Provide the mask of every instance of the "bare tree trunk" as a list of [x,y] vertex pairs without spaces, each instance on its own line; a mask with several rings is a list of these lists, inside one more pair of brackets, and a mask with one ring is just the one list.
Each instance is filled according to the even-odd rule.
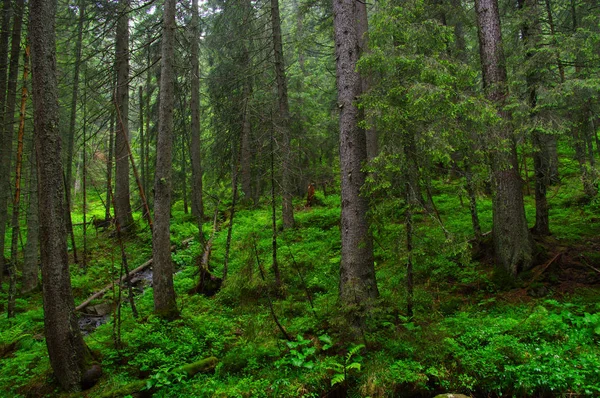
[[27,47],[25,53],[23,79],[23,85],[21,98],[20,115],[20,120],[18,132],[16,165],[15,170],[15,187],[13,205],[11,247],[11,257],[9,270],[10,278],[8,305],[8,318],[14,317],[15,313],[16,291],[16,280],[18,245],[18,240],[20,232],[19,216],[20,212],[21,180],[24,139],[26,102],[28,94],[27,87],[27,80],[29,73],[29,47]]
[[128,122],[129,118],[129,29],[129,0],[119,0],[118,13],[118,19],[116,33],[116,66],[117,80],[115,100],[116,108],[117,131],[115,138],[115,159],[116,165],[114,199],[115,212],[119,218],[119,222],[123,231],[127,231],[133,224],[132,212],[130,203],[129,168],[127,142],[129,134]]
[[26,219],[27,217],[27,240],[24,249],[24,263],[22,273],[22,284],[21,293],[26,294],[33,291],[38,288],[39,270],[39,230],[37,176],[36,157],[32,141],[29,152],[30,173],[28,184],[28,205]]
[[272,267],[275,277],[275,287],[280,291],[282,287],[282,283],[277,256],[277,240],[276,209],[275,186],[274,157],[274,138],[273,129],[271,129],[270,140],[270,168],[271,190],[271,212],[272,234]]
[[[493,206],[493,233],[496,263],[512,275],[517,275],[520,271],[528,269],[532,263],[532,243],[526,220],[522,194],[521,179],[518,173],[516,147],[512,131],[511,132],[505,122],[494,134],[498,137],[491,142],[492,151],[492,182],[494,187]],[[497,104],[500,116],[506,121],[510,116],[502,109],[508,92],[505,62],[502,44],[498,6],[497,0],[476,0],[476,9],[484,87],[487,99]]]
[[144,125],[143,88],[140,84],[139,89],[139,130],[140,152],[141,183],[144,192],[148,192],[148,187],[146,183],[147,182],[146,175],[146,168],[145,164],[146,160],[146,152],[145,154],[146,146],[145,142],[146,138],[144,132]]
[[[13,130],[7,130],[7,134],[0,134],[0,167],[0,271],[0,290],[3,290],[2,284],[5,265],[4,253],[5,249],[5,238],[8,215],[8,203],[10,196],[10,185],[11,167],[13,143]],[[12,12],[10,0],[3,0],[2,14],[2,23],[0,27],[0,126],[4,126],[6,90],[7,86],[8,52],[8,45],[10,34],[10,20]]]
[[340,155],[341,177],[341,236],[342,240],[340,274],[340,299],[345,308],[354,310],[349,319],[356,332],[360,332],[364,323],[365,315],[364,310],[369,308],[372,300],[378,296],[378,292],[375,274],[372,238],[367,217],[368,201],[359,194],[365,180],[365,175],[361,168],[367,157],[366,148],[366,140],[364,132],[358,128],[359,114],[355,101],[361,93],[361,81],[356,69],[360,51],[357,24],[356,2],[352,0],[333,0],[338,100],[340,111]]
[[114,146],[114,138],[115,118],[114,111],[111,115],[109,132],[108,153],[106,179],[106,194],[105,221],[111,220],[111,203],[113,203],[112,192],[112,174],[113,168]]
[[284,63],[279,4],[278,0],[271,0],[271,14],[272,34],[274,50],[275,66],[275,72],[277,84],[278,100],[279,112],[276,119],[276,125],[281,141],[280,145],[282,157],[282,194],[283,210],[282,215],[284,228],[293,228],[295,223],[294,219],[292,198],[291,157],[290,144],[291,140],[290,133],[290,116],[288,99],[287,82]]
[[[83,26],[86,16],[85,14],[86,0],[79,0],[78,4],[79,12],[78,30],[77,39],[75,47],[75,60],[72,85],[71,107],[70,112],[68,136],[67,137],[67,144],[65,156],[66,174],[66,193],[71,201],[72,167],[74,155],[75,132],[77,109],[78,94],[79,88],[79,83],[82,49]],[[68,209],[69,213],[72,209]]]
[[176,0],[166,0],[164,7],[162,47],[160,91],[159,126],[157,148],[157,157],[154,188],[155,187],[154,205],[155,223],[153,230],[153,252],[154,264],[153,268],[154,310],[160,316],[171,320],[178,314],[173,283],[173,267],[170,251],[170,217],[172,181],[172,148],[173,126],[174,91],[173,61],[176,24],[175,19]]
[[200,72],[199,67],[199,48],[200,32],[198,6],[198,0],[192,0],[192,24],[191,28],[192,32],[191,47],[191,65],[192,67],[191,76],[191,146],[190,150],[192,169],[192,214],[196,217],[200,238],[200,243],[204,245],[204,240],[202,232],[202,224],[204,216],[203,190],[202,176],[203,176],[202,164],[200,130],[200,95],[199,76]]
[[51,365],[57,379],[64,389],[70,391],[77,391],[81,389],[81,380],[85,369],[88,352],[81,335],[75,313],[70,281],[64,217],[64,205],[63,170],[61,162],[61,143],[58,129],[59,123],[58,90],[56,74],[55,39],[55,28],[56,1],[44,0],[31,0],[29,32],[31,37],[32,57],[34,120],[36,136],[36,148],[38,156],[39,184],[40,234],[43,288],[43,301],[46,342]]

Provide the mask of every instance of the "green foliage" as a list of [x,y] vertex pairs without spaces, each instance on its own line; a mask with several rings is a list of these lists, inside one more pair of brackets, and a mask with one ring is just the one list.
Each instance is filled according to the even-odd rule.
[[337,384],[343,384],[347,383],[349,377],[351,377],[353,373],[357,373],[361,371],[362,356],[360,355],[360,351],[366,347],[362,344],[359,344],[350,348],[347,353],[340,362],[335,362],[329,365],[331,369],[336,372],[331,379],[331,386],[335,386]]

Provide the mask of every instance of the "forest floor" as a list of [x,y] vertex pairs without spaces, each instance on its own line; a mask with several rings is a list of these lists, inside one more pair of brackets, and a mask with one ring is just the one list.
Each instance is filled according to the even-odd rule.
[[[177,268],[175,283],[181,317],[169,323],[152,315],[152,287],[138,288],[134,297],[140,316],[134,319],[127,300],[117,307],[118,297],[127,297],[127,289],[112,289],[90,305],[109,304],[114,317],[84,337],[104,373],[97,385],[79,395],[87,397],[122,396],[187,397],[431,397],[448,391],[478,397],[599,396],[600,388],[600,202],[580,200],[576,177],[550,191],[552,237],[536,241],[536,266],[514,280],[491,266],[492,252],[485,243],[473,257],[468,208],[445,180],[434,184],[434,200],[449,236],[445,235],[435,219],[425,212],[415,215],[415,243],[413,255],[415,277],[414,318],[406,317],[406,259],[402,213],[393,199],[380,200],[373,210],[376,264],[380,298],[371,317],[367,320],[361,341],[352,340],[337,301],[340,248],[339,223],[339,195],[317,193],[320,205],[307,209],[297,202],[295,230],[278,231],[278,258],[285,286],[281,292],[273,288],[270,212],[267,201],[257,208],[241,208],[235,215],[228,279],[213,297],[189,293],[197,285],[200,248],[196,241],[177,249],[172,256]],[[44,340],[40,292],[17,299],[17,318],[0,320],[0,396],[15,397],[63,396],[52,376]],[[72,281],[76,305],[119,276],[120,254],[116,240],[110,233],[88,233],[88,268],[72,267]],[[131,270],[151,258],[151,234],[138,213],[138,229],[124,241]],[[226,202],[221,204],[210,264],[214,275],[221,276],[229,221]],[[176,203],[173,210],[172,243],[176,245],[198,233],[193,221]],[[484,232],[491,229],[491,202],[482,196],[477,204]],[[190,374],[185,366],[206,360],[211,365]],[[527,219],[534,220],[533,198],[526,197]],[[291,339],[286,340],[273,319],[273,313]],[[208,219],[204,230],[207,237],[212,231]],[[261,279],[259,267],[266,269],[266,280]],[[75,223],[82,216],[75,208]],[[90,212],[104,213],[99,206]]]

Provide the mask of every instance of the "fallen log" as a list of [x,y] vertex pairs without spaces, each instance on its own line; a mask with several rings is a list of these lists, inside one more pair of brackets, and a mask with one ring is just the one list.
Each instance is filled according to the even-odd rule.
[[[126,280],[136,273],[143,270],[152,264],[153,260],[152,258],[141,265],[120,278],[117,279],[99,291],[95,293],[76,307],[75,310],[80,311],[88,306],[92,301],[101,297],[108,291],[116,284],[122,284]],[[188,245],[187,244],[194,239],[192,237],[182,241],[182,246]],[[176,245],[172,245],[170,249],[173,253],[177,247]]]
[[[173,370],[173,373],[185,373],[189,378],[197,374],[212,371],[216,366],[219,360],[215,357],[209,357],[199,361],[181,366]],[[102,398],[112,398],[121,397],[134,394],[146,388],[150,379],[149,377],[148,379],[135,381],[124,386],[107,392],[101,395]]]

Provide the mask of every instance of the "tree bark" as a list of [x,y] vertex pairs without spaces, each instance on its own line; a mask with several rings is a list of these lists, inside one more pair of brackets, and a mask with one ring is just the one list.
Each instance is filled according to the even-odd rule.
[[129,164],[127,144],[129,133],[128,121],[129,117],[129,39],[128,15],[129,9],[129,0],[119,0],[118,13],[118,19],[116,31],[116,65],[117,81],[115,97],[117,129],[115,137],[115,161],[116,165],[114,198],[115,208],[119,223],[124,232],[134,224],[130,202],[129,169]]
[[[20,233],[20,225],[19,221],[20,209],[22,165],[24,142],[25,118],[26,105],[28,94],[27,85],[27,81],[29,73],[29,53],[30,49],[28,46],[25,51],[23,78],[23,85],[21,98],[20,115],[20,119],[17,138],[17,153],[15,169],[15,187],[13,205],[11,247],[11,257],[9,270],[10,280],[8,306],[8,318],[14,317],[15,313],[16,293],[18,241]],[[19,17],[22,18],[22,12]],[[21,8],[24,4],[20,4]],[[10,127],[12,130],[12,122]]]
[[176,28],[175,15],[175,0],[166,0],[164,7],[161,68],[159,122],[157,149],[157,156],[154,187],[155,191],[154,202],[155,223],[153,230],[153,248],[154,268],[153,277],[154,299],[154,309],[157,314],[168,319],[174,318],[178,314],[173,283],[173,266],[170,253],[170,218],[172,179],[172,149],[173,127],[174,89],[173,65],[175,32]]
[[50,362],[57,380],[65,390],[74,391],[80,390],[81,377],[84,372],[87,350],[80,332],[74,310],[74,303],[71,289],[64,217],[64,206],[63,169],[61,162],[61,143],[59,131],[59,112],[55,46],[55,25],[56,1],[44,0],[31,0],[29,29],[32,49],[32,60],[34,120],[36,136],[36,149],[38,157],[39,185],[40,234],[42,270],[44,318],[46,341]]
[[38,287],[39,270],[39,228],[38,207],[37,172],[35,152],[33,148],[33,143],[31,143],[31,148],[28,152],[30,155],[29,164],[30,162],[30,172],[28,184],[28,205],[26,218],[27,220],[27,240],[24,249],[24,263],[22,273],[22,284],[21,293],[26,294],[34,290]]
[[190,150],[192,170],[192,214],[196,217],[201,243],[204,243],[202,231],[202,224],[204,216],[203,190],[203,184],[202,180],[203,174],[202,165],[200,127],[200,110],[199,55],[200,28],[199,23],[198,0],[192,0],[191,45],[191,112],[191,146]]
[[[13,130],[8,130],[6,135],[3,130],[0,136],[0,168],[0,271],[0,290],[2,290],[2,284],[5,265],[4,257],[6,228],[8,216],[8,203],[10,196],[10,186],[11,166],[13,142]],[[12,11],[10,0],[4,0],[2,10],[2,22],[0,28],[0,126],[4,126],[4,115],[7,83],[8,55],[8,44],[10,33],[10,20]]]
[[105,221],[111,220],[111,205],[113,201],[112,194],[112,173],[113,169],[114,147],[115,118],[114,113],[111,113],[110,126],[108,133],[109,134],[108,147],[107,172],[106,170],[106,192],[105,215]]
[[505,60],[503,51],[498,6],[497,0],[476,0],[476,9],[484,89],[487,99],[496,104],[503,123],[494,133],[495,137],[490,140],[492,164],[492,181],[494,189],[493,200],[493,233],[496,263],[514,276],[521,271],[530,268],[532,261],[532,242],[527,225],[522,194],[521,180],[518,170],[516,146],[513,134],[507,125],[509,115],[503,109],[508,92]]
[[358,128],[359,114],[355,101],[361,93],[361,80],[356,68],[360,52],[357,19],[356,0],[333,0],[338,100],[340,111],[340,155],[341,177],[341,237],[342,241],[340,273],[340,300],[347,309],[354,309],[354,313],[350,315],[350,322],[356,327],[362,326],[365,314],[361,310],[370,305],[370,301],[378,296],[378,292],[375,274],[372,239],[367,218],[368,200],[359,194],[365,180],[365,175],[361,168],[367,157],[366,148],[366,140],[364,132]]
[[283,51],[279,5],[279,0],[271,0],[271,13],[272,35],[274,50],[275,71],[277,86],[279,112],[276,119],[277,132],[281,140],[280,144],[282,159],[282,206],[283,228],[293,228],[295,223],[294,219],[292,198],[291,157],[290,145],[291,139],[290,135],[291,131],[290,127],[291,121],[289,109],[288,94]]

